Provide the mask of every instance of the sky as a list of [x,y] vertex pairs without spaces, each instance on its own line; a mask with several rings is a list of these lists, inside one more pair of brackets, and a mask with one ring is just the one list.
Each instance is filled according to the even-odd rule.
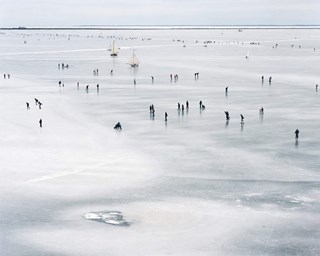
[[23,26],[27,27],[38,26],[63,26],[86,25],[320,25],[320,0],[91,0],[89,1],[81,0],[0,0],[0,27],[12,27]]

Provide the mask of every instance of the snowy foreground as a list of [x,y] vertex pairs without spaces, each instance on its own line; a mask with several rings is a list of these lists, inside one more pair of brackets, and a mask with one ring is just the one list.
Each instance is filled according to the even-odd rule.
[[[1,147],[0,164],[0,255],[9,256],[34,255],[84,256],[163,255],[234,255],[238,256],[275,255],[320,255],[320,144],[319,127],[320,91],[316,92],[316,84],[320,82],[320,29],[242,30],[231,30],[103,31],[0,31],[0,143]],[[118,57],[111,58],[107,49],[114,39],[120,50]],[[133,69],[128,65],[133,49],[140,61],[140,67]],[[184,104],[188,99],[190,106],[188,111],[177,111],[177,103]],[[115,131],[112,126],[121,121],[123,131]],[[155,108],[155,118],[150,117],[149,107],[152,103]],[[179,80],[170,82],[170,74],[178,74]],[[58,69],[59,63],[69,64],[69,69]],[[224,111],[230,111],[230,121],[226,123]],[[40,110],[33,99],[38,98],[43,104]],[[199,108],[200,99],[206,107],[202,112]],[[296,141],[294,132],[300,129],[300,137]],[[11,79],[4,79],[2,74],[11,74]],[[168,122],[164,122],[164,112],[168,112]],[[240,125],[240,114],[244,115],[244,124]],[[260,107],[264,107],[264,116],[259,115]],[[43,127],[39,128],[39,119],[43,119]],[[99,75],[92,74],[94,69],[99,69]],[[199,79],[194,79],[195,72],[199,72]],[[204,47],[203,41],[213,41]],[[260,82],[263,74],[266,81]],[[267,82],[272,75],[272,84]],[[65,85],[59,87],[59,80]],[[225,95],[227,85],[229,92]]]

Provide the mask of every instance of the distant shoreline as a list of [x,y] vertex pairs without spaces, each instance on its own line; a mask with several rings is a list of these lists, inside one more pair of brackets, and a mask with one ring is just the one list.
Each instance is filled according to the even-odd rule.
[[263,29],[320,29],[320,25],[237,25],[233,25],[227,26],[229,25],[210,26],[205,25],[201,26],[202,25],[196,26],[189,25],[171,26],[160,25],[158,26],[150,26],[128,25],[122,25],[124,26],[118,25],[113,26],[93,25],[82,25],[78,26],[56,27],[8,27],[0,28],[0,30],[60,30],[219,30],[234,29],[239,30],[240,33],[242,30]]

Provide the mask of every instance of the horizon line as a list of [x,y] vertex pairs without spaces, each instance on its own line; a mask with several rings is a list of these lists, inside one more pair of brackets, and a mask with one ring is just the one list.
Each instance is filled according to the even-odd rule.
[[293,25],[282,25],[276,24],[278,25],[78,25],[56,26],[20,26],[4,27],[0,28],[0,30],[83,30],[87,29],[98,30],[115,30],[120,29],[124,30],[129,29],[127,30],[134,29],[138,30],[141,29],[160,29],[158,30],[165,29],[217,29],[222,28],[229,29],[227,28],[234,29],[257,29],[261,28],[270,29],[276,29],[287,28],[291,29],[308,28],[314,28],[312,29],[319,28],[320,30],[320,25],[313,24],[311,25],[301,25],[297,24]]

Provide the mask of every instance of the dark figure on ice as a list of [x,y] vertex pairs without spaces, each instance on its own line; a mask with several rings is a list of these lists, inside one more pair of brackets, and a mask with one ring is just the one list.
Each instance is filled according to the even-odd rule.
[[151,75],[152,83],[154,83],[154,77],[152,76]]
[[27,101],[26,103],[27,109],[30,109],[29,103]]
[[272,77],[270,75],[269,79],[269,83],[270,85],[272,81]]
[[262,83],[264,83],[264,76],[262,76],[261,79]]
[[136,85],[136,79],[134,77],[134,85]]
[[177,110],[180,111],[180,103],[178,103],[177,106]]
[[182,112],[184,112],[184,105],[182,103],[181,108]]
[[200,101],[199,104],[200,110],[202,107],[202,101]]
[[188,111],[189,107],[189,103],[190,102],[186,101],[186,108]]
[[99,91],[99,84],[97,84],[97,91]]
[[39,109],[41,109],[41,107],[43,104],[43,102],[42,104],[39,100],[38,103]]
[[6,79],[6,74],[4,74],[4,79]]
[[114,129],[118,130],[122,130],[122,128],[120,122],[118,122],[114,127]]
[[40,119],[39,122],[40,128],[42,128],[42,119]]
[[240,115],[241,119],[241,124],[245,123],[244,122],[244,117],[241,113]]
[[10,79],[10,74],[7,74],[8,79]]
[[264,113],[264,108],[262,106],[259,111],[260,115],[263,115]]
[[168,116],[167,112],[165,112],[165,122],[167,122],[167,118]]
[[38,105],[39,100],[36,98],[34,98],[36,106],[37,105]]
[[299,131],[300,133],[299,129],[296,129],[295,132],[295,138],[298,139],[299,137]]
[[113,70],[111,70],[110,73],[111,76],[113,76]]
[[170,79],[172,83],[172,74],[170,74]]
[[62,81],[59,81],[58,83],[60,88],[61,87]]
[[225,87],[225,93],[227,96],[228,92],[228,87]]
[[225,111],[226,119],[227,120],[231,119],[230,118],[229,112],[227,111]]
[[318,84],[316,84],[316,93],[318,90]]
[[79,89],[79,82],[77,82],[77,89]]
[[154,105],[152,105],[154,104],[150,105],[149,109],[150,111],[150,116],[151,114],[154,118],[155,112]]
[[89,86],[90,85],[87,85],[86,87],[86,91],[88,94]]

